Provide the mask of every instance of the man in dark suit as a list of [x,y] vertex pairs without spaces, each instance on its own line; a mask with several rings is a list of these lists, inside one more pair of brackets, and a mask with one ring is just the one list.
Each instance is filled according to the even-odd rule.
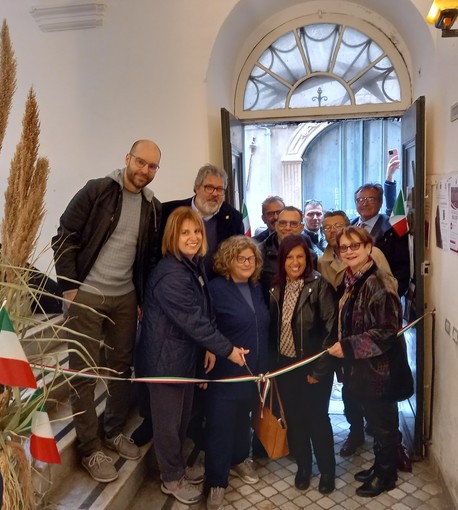
[[410,276],[410,260],[408,242],[408,236],[399,237],[395,230],[391,226],[388,216],[380,213],[383,201],[383,187],[379,184],[365,184],[357,189],[355,193],[355,200],[356,206],[359,216],[351,222],[353,225],[362,226],[371,234],[375,242],[375,246],[381,250],[385,256],[390,266],[392,272],[398,283],[398,293],[401,297],[405,294],[408,288]]
[[206,272],[209,279],[212,279],[215,275],[213,271],[213,257],[220,243],[233,235],[244,234],[244,230],[242,214],[224,200],[227,186],[227,175],[225,171],[209,163],[199,169],[194,184],[194,196],[186,199],[167,202],[163,203],[162,222],[162,231],[171,212],[179,206],[190,206],[197,210],[204,220],[207,236],[208,250],[204,260]]

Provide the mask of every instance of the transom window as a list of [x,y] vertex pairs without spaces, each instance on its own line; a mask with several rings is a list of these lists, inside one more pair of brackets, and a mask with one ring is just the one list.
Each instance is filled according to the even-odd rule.
[[[275,31],[275,39],[267,44],[265,38],[258,44],[243,68],[236,94],[236,115],[241,118],[269,118],[299,116],[303,117],[322,115],[338,114],[394,112],[404,110],[410,102],[410,82],[404,61],[391,41],[374,27],[359,20],[365,30],[342,23],[324,22],[293,26],[286,31],[284,26]],[[319,108],[326,108],[326,112],[318,113]]]

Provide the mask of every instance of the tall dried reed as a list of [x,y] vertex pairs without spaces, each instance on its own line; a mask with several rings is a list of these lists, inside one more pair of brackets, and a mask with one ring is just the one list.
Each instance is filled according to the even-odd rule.
[[8,26],[4,19],[2,26],[0,37],[0,151],[1,151],[11,108],[13,95],[16,89],[16,64],[10,38]]

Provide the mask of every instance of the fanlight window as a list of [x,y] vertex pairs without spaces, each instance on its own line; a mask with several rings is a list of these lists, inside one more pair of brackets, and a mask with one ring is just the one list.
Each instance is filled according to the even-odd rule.
[[[250,68],[245,70],[245,82],[240,114],[263,111],[301,109],[327,107],[336,109],[341,112],[349,111],[359,111],[368,105],[375,105],[370,110],[375,111],[376,105],[383,110],[395,110],[402,109],[402,89],[397,69],[402,59],[392,43],[386,38],[388,48],[384,48],[370,36],[353,27],[336,23],[315,23],[294,28],[280,36],[266,48],[259,52],[260,56],[251,61]],[[403,80],[408,82],[405,65],[402,65]],[[393,62],[393,53],[397,61]],[[410,97],[403,100],[410,102]]]

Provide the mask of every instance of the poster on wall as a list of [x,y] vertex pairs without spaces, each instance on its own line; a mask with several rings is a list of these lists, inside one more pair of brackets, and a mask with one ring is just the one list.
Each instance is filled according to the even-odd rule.
[[448,203],[449,197],[448,190],[449,186],[448,179],[440,179],[436,185],[436,199],[435,222],[436,246],[448,250],[449,248],[449,210]]
[[449,190],[449,200],[450,222],[450,250],[458,254],[458,175],[456,174],[451,177],[450,181]]

